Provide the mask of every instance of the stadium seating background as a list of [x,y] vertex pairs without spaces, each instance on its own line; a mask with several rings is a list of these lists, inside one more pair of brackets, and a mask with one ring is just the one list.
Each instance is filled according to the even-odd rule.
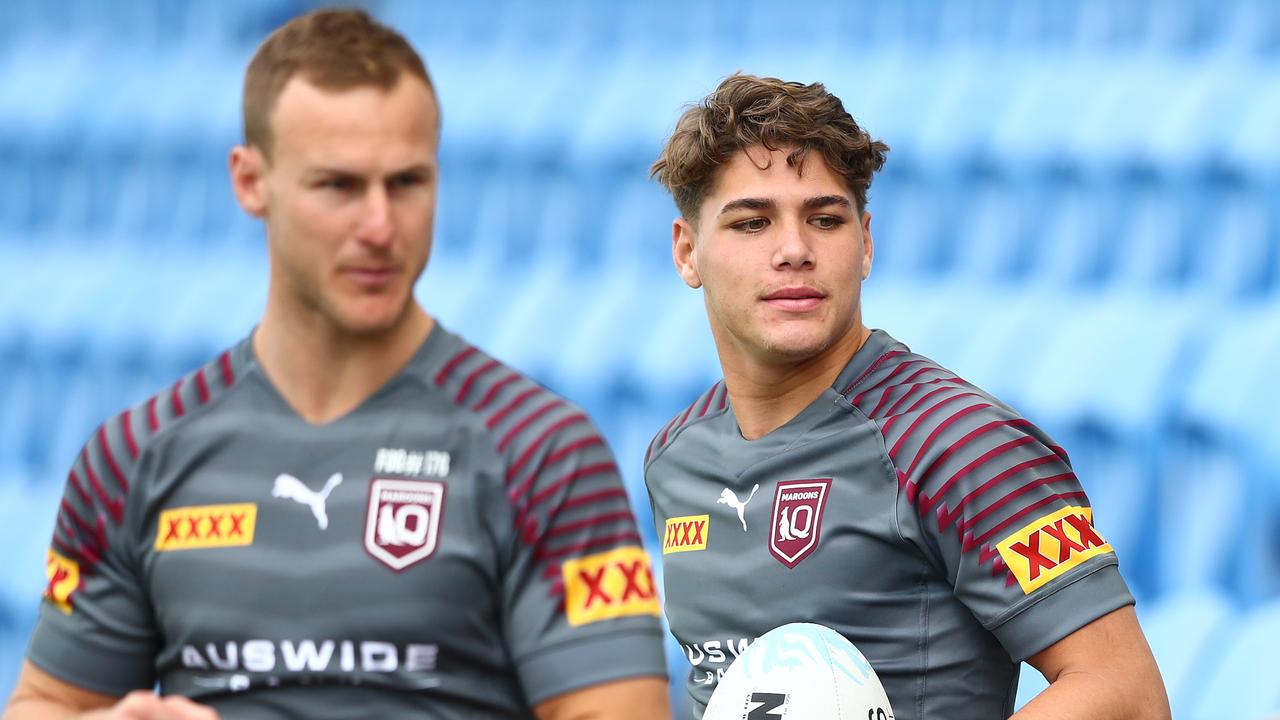
[[[735,70],[829,84],[859,121],[894,148],[870,195],[878,257],[864,297],[864,318],[1010,402],[1067,446],[1140,602],[1139,610],[1166,677],[1177,718],[1261,718],[1280,710],[1280,380],[1280,4],[1266,0],[1029,0],[518,2],[405,2],[369,5],[418,45],[435,77],[444,109],[443,175],[433,260],[418,295],[449,326],[593,411],[618,454],[636,505],[646,515],[639,461],[652,433],[718,375],[699,295],[682,286],[669,264],[671,203],[645,172],[681,109]],[[0,511],[0,693],[11,687],[44,583],[44,554],[67,465],[99,420],[154,391],[245,334],[260,313],[266,282],[261,230],[235,207],[226,176],[226,151],[238,139],[240,81],[246,60],[267,31],[312,4],[287,1],[1,0],[0,15]],[[1031,671],[1020,695],[1024,699],[1044,683]]]

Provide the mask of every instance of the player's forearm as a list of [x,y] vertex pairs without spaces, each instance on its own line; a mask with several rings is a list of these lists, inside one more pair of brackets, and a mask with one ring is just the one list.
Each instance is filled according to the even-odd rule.
[[1146,678],[1141,680],[1108,674],[1103,668],[1097,671],[1063,673],[1045,690],[1012,716],[1010,720],[1168,720],[1171,714],[1164,688],[1158,677],[1153,682]]

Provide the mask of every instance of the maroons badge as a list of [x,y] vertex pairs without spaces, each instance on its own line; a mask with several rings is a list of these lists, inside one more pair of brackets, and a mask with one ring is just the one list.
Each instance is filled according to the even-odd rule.
[[771,554],[788,568],[793,568],[816,549],[819,541],[823,514],[831,483],[831,478],[794,480],[779,482],[775,489],[771,518],[769,547]]
[[371,481],[363,545],[370,555],[398,573],[430,557],[436,550],[445,501],[445,486],[441,482],[397,479],[375,479]]

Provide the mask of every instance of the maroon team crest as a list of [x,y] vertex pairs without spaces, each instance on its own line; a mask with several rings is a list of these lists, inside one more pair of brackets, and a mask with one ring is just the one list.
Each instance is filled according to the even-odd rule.
[[363,545],[369,554],[398,573],[429,557],[436,550],[445,497],[445,486],[438,482],[417,480],[375,479],[371,481]]
[[789,568],[793,568],[816,548],[819,541],[822,518],[831,482],[831,478],[782,481],[777,484],[772,509],[769,548],[773,556]]

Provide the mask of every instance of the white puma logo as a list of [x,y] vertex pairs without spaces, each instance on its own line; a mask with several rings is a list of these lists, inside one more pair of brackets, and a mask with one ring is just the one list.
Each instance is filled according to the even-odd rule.
[[736,510],[738,516],[742,525],[744,532],[747,530],[744,513],[746,506],[751,500],[758,489],[759,485],[755,484],[749,496],[746,501],[739,501],[735,493],[727,488],[723,489],[720,498],[715,502],[718,504],[724,504]]
[[788,508],[784,507],[782,510],[778,526],[779,534],[782,540],[794,540],[798,538],[803,539],[807,538],[811,531],[807,528],[802,530],[794,527],[789,516]]
[[341,473],[334,473],[325,484],[324,488],[319,492],[314,492],[297,478],[287,474],[281,474],[275,480],[272,492],[273,497],[287,498],[306,505],[310,508],[318,523],[319,529],[323,530],[327,528],[328,522],[325,505],[327,499],[332,490],[341,483],[343,478]]

